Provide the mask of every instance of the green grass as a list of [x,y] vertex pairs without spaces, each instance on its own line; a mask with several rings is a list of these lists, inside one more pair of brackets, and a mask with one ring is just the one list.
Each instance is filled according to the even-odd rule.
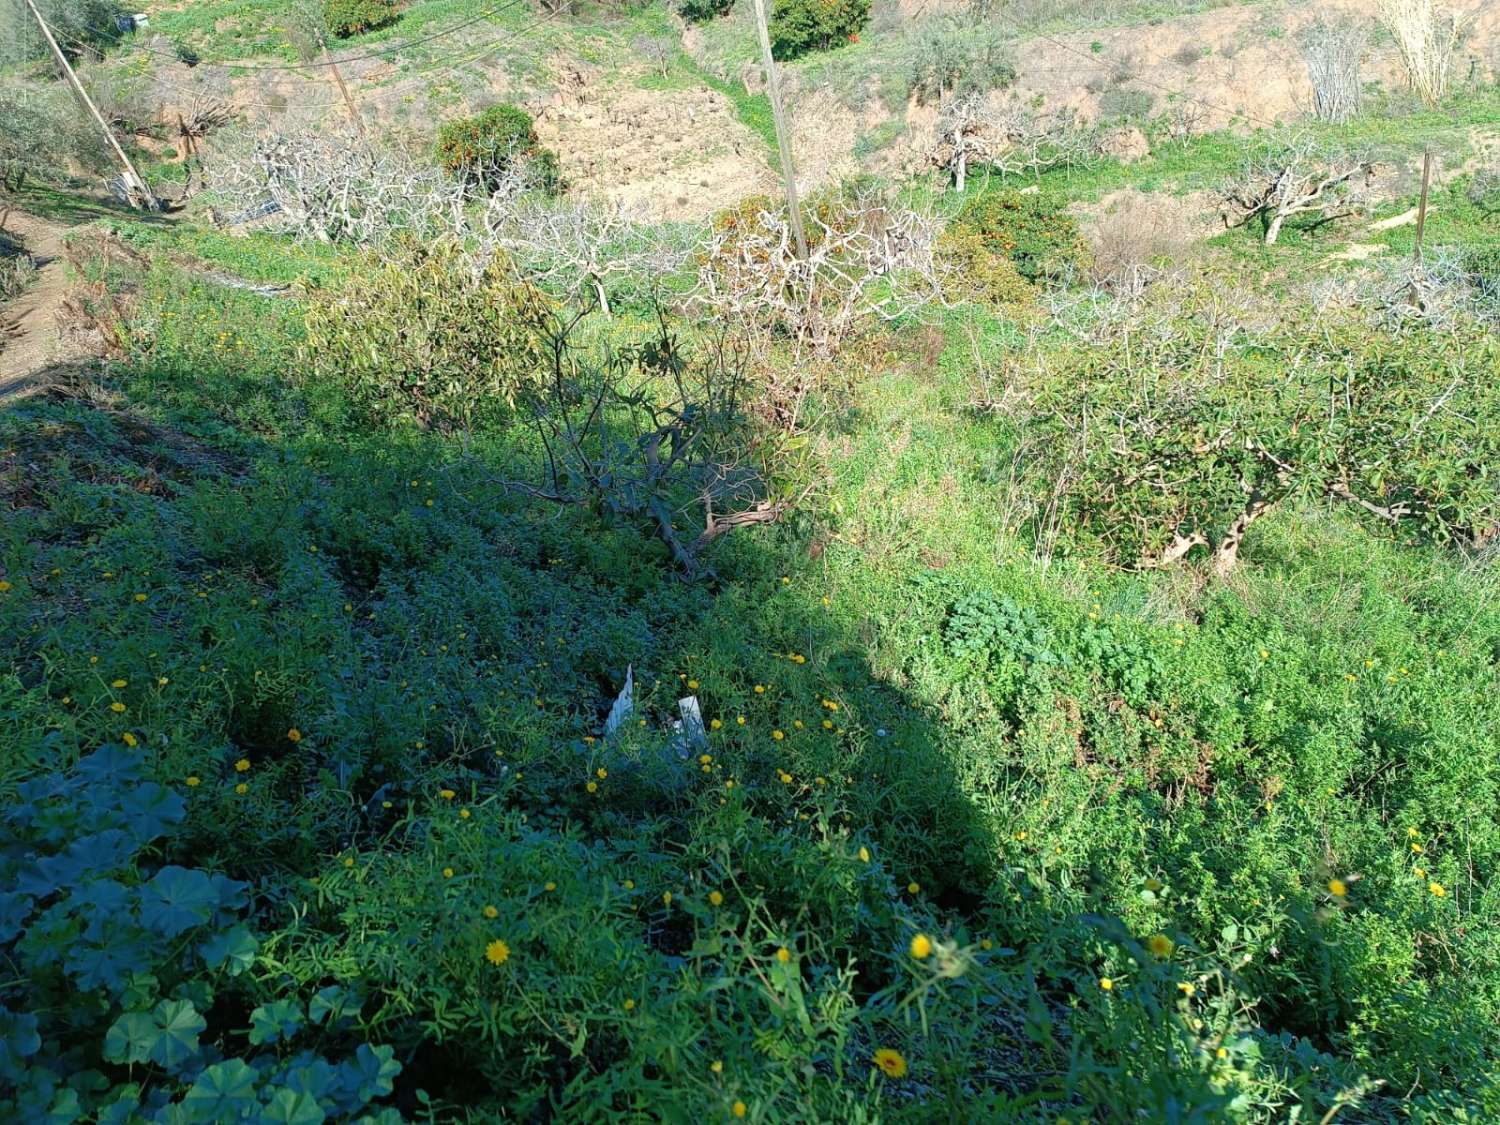
[[[138,1084],[186,1106],[219,1095],[266,1107],[314,1082],[334,1115],[371,1101],[413,1119],[689,1119],[783,1121],[1075,1121],[1486,1120],[1500,1110],[1500,934],[1494,888],[1500,864],[1500,576],[1490,556],[1406,541],[1314,498],[1288,505],[1252,528],[1240,572],[1214,583],[1193,568],[1139,572],[1109,564],[1081,527],[1045,541],[1036,524],[1054,485],[1024,412],[975,410],[975,365],[1093,379],[1107,352],[972,306],[866,338],[830,364],[794,361],[816,380],[801,408],[813,494],[792,519],[723,540],[711,581],[683,583],[650,528],[584,508],[553,506],[507,484],[534,478],[545,451],[526,424],[457,435],[358,414],[338,376],[309,376],[300,305],[215,284],[201,266],[257,280],[347,284],[352,266],[336,250],[147,222],[48,193],[35,197],[53,215],[100,219],[155,262],[108,275],[126,299],[121,349],[93,394],[0,410],[0,803],[17,846],[0,856],[0,943],[13,970],[0,988],[9,1116],[29,1120],[55,1103],[59,1079],[87,1068],[102,1076],[73,1090],[88,1113]],[[1188,191],[1239,150],[1216,136],[1135,165],[1044,177],[1048,192],[1084,200],[1125,184]],[[1264,301],[1320,248],[1295,234],[1273,254],[1237,234],[1210,251],[1207,284],[1252,287]],[[1487,220],[1441,195],[1428,238],[1483,243]],[[671,726],[687,693],[711,723],[706,747],[679,755]],[[624,343],[650,325],[629,299],[585,337]],[[601,724],[629,666],[637,682],[635,720],[609,740]],[[118,806],[157,829],[145,844],[91,836]],[[1449,117],[1361,126],[1405,148]],[[358,991],[343,1015],[325,1011],[330,988]],[[194,883],[200,868],[249,887]],[[899,1050],[904,1077],[874,1069]]]

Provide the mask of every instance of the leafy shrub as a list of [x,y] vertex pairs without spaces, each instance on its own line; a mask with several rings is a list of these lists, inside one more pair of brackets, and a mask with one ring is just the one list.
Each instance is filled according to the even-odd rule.
[[1468,248],[1462,255],[1462,264],[1476,290],[1484,297],[1493,300],[1500,301],[1500,247],[1491,245]]
[[[1220,571],[1233,567],[1248,526],[1295,498],[1343,502],[1406,535],[1416,532],[1437,541],[1486,542],[1500,525],[1500,494],[1492,477],[1500,452],[1500,434],[1487,422],[1500,408],[1494,382],[1463,374],[1495,363],[1495,344],[1474,327],[1441,335],[1413,332],[1374,334],[1360,321],[1324,325],[1310,333],[1291,323],[1255,346],[1204,349],[1205,330],[1174,313],[1156,327],[1172,326],[1165,335],[1132,335],[1129,378],[1119,378],[1123,340],[1091,344],[1045,392],[1057,431],[1053,447],[1061,461],[1071,461],[1072,498],[1079,524],[1104,542],[1119,562],[1158,565],[1175,561],[1197,545],[1210,548]],[[1085,440],[1081,419],[1113,418],[1109,440]]]
[[436,145],[436,158],[444,168],[476,188],[487,191],[496,188],[504,175],[523,160],[529,173],[545,191],[555,191],[561,185],[556,155],[541,145],[531,115],[515,105],[504,104],[494,106],[475,116],[445,123],[439,130]]
[[1149,116],[1155,104],[1155,95],[1149,91],[1117,86],[1105,91],[1099,98],[1099,113],[1101,118],[1109,120],[1142,120]]
[[733,7],[735,0],[675,0],[674,7],[684,20],[691,23],[704,23],[727,14]]
[[[316,991],[306,1003],[294,995],[265,1005],[248,1004],[249,1027],[237,1026],[233,1014],[246,997],[241,978],[255,963],[260,943],[243,921],[250,903],[250,884],[151,858],[183,821],[188,807],[182,795],[147,778],[147,754],[132,735],[87,754],[73,771],[28,779],[5,814],[8,848],[0,860],[0,949],[20,973],[25,992],[8,983],[0,992],[0,1108],[9,1119],[69,1121],[97,1112],[100,1120],[167,1120],[205,1123],[263,1115],[262,1120],[322,1120],[327,1113],[353,1116],[390,1092],[401,1068],[390,1047],[359,1046],[351,1058],[337,1064],[291,1047],[304,1027],[319,1029],[305,1039],[324,1043],[348,1033],[362,1003],[355,993],[336,984]],[[383,1109],[361,1119],[374,1123],[400,1121],[394,1109]],[[125,1066],[128,1082],[105,1076]],[[236,1042],[256,1048],[246,1059]]]
[[429,245],[410,240],[377,257],[331,288],[310,287],[303,356],[311,372],[346,386],[354,405],[374,421],[406,416],[425,426],[468,426],[511,409],[527,380],[543,369],[543,352],[538,333],[553,308],[542,292],[517,276],[504,256],[496,255],[479,268],[455,241],[445,240]]
[[338,38],[348,38],[387,26],[394,22],[399,16],[394,0],[324,0],[323,17],[330,32]]
[[824,50],[855,40],[869,18],[871,0],[776,0],[768,23],[774,58],[783,60],[793,59],[814,50]]
[[927,22],[918,29],[907,62],[907,94],[916,96],[919,101],[937,101],[951,94],[959,96],[972,92],[984,93],[1008,87],[1016,78],[1015,65],[1002,26],[994,22],[979,24],[954,19]]
[[946,263],[956,272],[957,292],[953,294],[994,306],[1029,303],[1035,299],[1035,290],[1022,276],[1011,258],[996,251],[975,227],[954,223],[945,230],[938,244],[938,251]]
[[973,229],[990,250],[1011,260],[1022,277],[1032,281],[1073,279],[1088,267],[1089,251],[1077,223],[1056,200],[1041,194],[1023,194],[1007,191],[976,195],[965,204],[956,221],[958,225]]
[[1466,193],[1468,201],[1487,215],[1493,215],[1500,212],[1500,162],[1496,162],[1493,166],[1482,168],[1476,171],[1472,177]]
[[[0,254],[0,302],[12,300],[27,288],[35,277],[36,269],[33,260],[29,255],[19,253],[14,255]],[[1,248],[4,241],[0,241]]]
[[[131,10],[112,0],[37,0],[37,7],[57,38],[62,41],[64,51],[77,55],[81,49],[102,50],[118,42],[122,34],[116,22],[118,17]],[[0,10],[3,16],[0,22],[7,31],[0,39],[0,64],[27,61],[45,57],[50,49],[22,0],[8,0]]]

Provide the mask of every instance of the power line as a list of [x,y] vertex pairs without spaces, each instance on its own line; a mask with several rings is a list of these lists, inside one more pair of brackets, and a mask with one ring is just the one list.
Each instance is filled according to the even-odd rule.
[[[524,5],[528,0],[508,0],[508,2],[452,26],[422,37],[406,40],[384,49],[346,57],[330,62],[311,61],[297,64],[262,64],[227,62],[215,62],[199,64],[250,71],[300,72],[309,69],[353,63],[395,54],[448,36],[491,19],[518,6]],[[155,49],[146,44],[132,42],[117,44],[124,49],[139,51],[177,62],[182,61],[179,55]],[[114,33],[86,25],[82,30],[93,33],[103,38]],[[77,46],[90,46],[73,37],[69,37],[69,42]]]
[[[371,87],[370,92],[388,95],[405,88],[416,82],[431,79],[475,63],[505,44],[520,38],[562,14],[562,9],[554,9],[503,36],[489,42],[476,52],[449,64],[421,70],[389,86]],[[208,91],[183,86],[153,75],[153,82],[165,88],[194,98],[209,95]],[[250,102],[231,97],[227,99],[238,107],[285,110],[289,107],[287,102],[275,103]],[[320,109],[335,108],[343,104],[340,100],[314,103],[298,103],[296,109]],[[77,38],[65,37],[71,45],[81,45]],[[229,69],[235,64],[204,64]],[[357,90],[356,97],[363,92]]]

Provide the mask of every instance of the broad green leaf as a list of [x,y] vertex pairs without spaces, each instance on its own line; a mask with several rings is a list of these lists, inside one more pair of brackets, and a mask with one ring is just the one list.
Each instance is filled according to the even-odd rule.
[[13,1082],[19,1081],[26,1059],[37,1053],[41,1045],[37,1017],[30,1013],[17,1013],[0,1006],[0,1078]]
[[352,989],[338,985],[331,985],[322,989],[309,1001],[308,1016],[310,1021],[316,1023],[325,1021],[336,1022],[343,1018],[357,1014],[363,1005],[363,999]]
[[326,1113],[310,1095],[280,1087],[260,1115],[259,1121],[265,1125],[320,1125],[326,1118]]
[[149,1012],[127,1012],[120,1016],[107,1031],[104,1046],[104,1056],[108,1061],[119,1064],[133,1064],[147,1061],[158,1033],[158,1027]]
[[303,1014],[300,1002],[294,999],[287,999],[256,1007],[251,1014],[251,1027],[248,1040],[255,1045],[273,1043],[291,1038],[301,1026]]
[[198,1120],[214,1122],[236,1120],[247,1115],[248,1110],[256,1104],[256,1084],[260,1074],[241,1059],[231,1059],[206,1068],[199,1076],[182,1100],[183,1107],[190,1110]]
[[117,743],[108,743],[79,761],[76,768],[79,779],[91,786],[112,789],[117,789],[139,778],[143,767],[140,753],[129,749]]
[[180,795],[153,782],[148,782],[136,786],[122,796],[120,802],[120,811],[128,830],[139,844],[144,844],[162,835],[173,825],[181,821],[186,812],[186,804]]
[[153,879],[142,888],[141,918],[144,923],[155,932],[170,938],[209,920],[211,909],[218,901],[218,895],[209,877],[201,871],[169,865],[161,869]]
[[401,1064],[394,1059],[394,1048],[387,1045],[372,1048],[369,1044],[361,1044],[356,1053],[354,1060],[346,1062],[340,1068],[341,1080],[357,1097],[360,1104],[392,1092],[394,1079],[401,1071]]
[[258,942],[244,925],[236,925],[230,929],[213,934],[198,949],[208,968],[218,968],[226,964],[231,975],[236,975],[253,965],[254,956],[258,948]]
[[199,1036],[207,1027],[206,1021],[189,1000],[161,1001],[153,1012],[157,1033],[152,1043],[150,1056],[153,1062],[173,1071],[197,1053]]

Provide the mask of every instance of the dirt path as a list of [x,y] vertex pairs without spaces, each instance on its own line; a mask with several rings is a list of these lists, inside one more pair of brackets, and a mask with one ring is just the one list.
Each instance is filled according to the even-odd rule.
[[17,299],[0,308],[0,406],[42,390],[47,385],[47,371],[77,358],[61,341],[56,317],[67,289],[62,253],[62,237],[66,228],[28,215],[12,213],[6,229],[21,237],[39,267],[35,280]]

